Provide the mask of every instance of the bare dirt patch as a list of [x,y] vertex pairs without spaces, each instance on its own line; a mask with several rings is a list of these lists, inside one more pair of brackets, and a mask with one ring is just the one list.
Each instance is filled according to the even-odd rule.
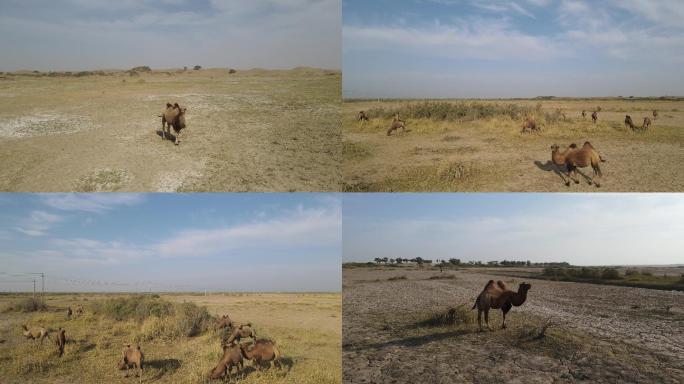
[[[158,71],[140,73],[137,80],[130,79],[127,72],[112,72],[105,76],[59,77],[13,76],[14,81],[0,83],[0,159],[5,165],[0,171],[0,190],[25,192],[94,190],[143,192],[150,191],[338,191],[340,187],[341,139],[340,122],[340,73],[314,69],[283,71],[241,71],[231,74],[221,68],[188,72]],[[160,138],[161,114],[166,102],[177,102],[187,108],[187,126],[179,146]],[[128,176],[115,183],[91,183],[88,179],[101,170],[117,170]]]

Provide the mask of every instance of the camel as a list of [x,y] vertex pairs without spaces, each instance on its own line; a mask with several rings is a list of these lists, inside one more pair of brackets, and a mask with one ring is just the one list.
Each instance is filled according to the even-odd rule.
[[133,347],[129,344],[123,348],[122,353],[122,358],[117,364],[118,369],[126,371],[123,377],[127,377],[129,368],[136,368],[136,376],[139,376],[141,383],[142,381],[143,370],[144,360],[144,356],[139,345]]
[[[577,167],[582,168],[591,165],[595,176],[601,177],[602,173],[598,164],[605,161],[590,143],[586,141],[582,148],[577,148],[576,144],[571,144],[562,154],[559,150],[559,146],[555,144],[551,146],[552,152],[552,162],[557,166],[565,165],[567,170],[567,176],[577,184],[580,182],[576,177]],[[587,180],[589,184],[594,183],[596,187],[600,187],[600,183],[583,175]],[[571,185],[569,180],[564,183],[567,186]]]
[[59,353],[59,357],[63,357],[62,356],[64,352],[64,349],[66,342],[65,334],[65,330],[61,328],[59,328],[58,334],[57,336],[56,343],[58,347]]
[[541,127],[533,118],[529,117],[527,117],[524,122],[522,127],[521,134],[528,132],[539,132],[541,131]]
[[255,341],[251,344],[243,343],[240,344],[242,355],[246,360],[251,360],[258,370],[261,370],[261,366],[262,362],[270,362],[270,366],[272,367],[276,364],[280,369],[282,366],[280,360],[282,356],[278,348],[273,341],[265,339],[260,339]]
[[584,110],[582,110],[581,114],[584,120],[585,118],[586,120],[586,111]]
[[224,315],[220,318],[219,318],[215,327],[216,330],[222,329],[226,327],[230,329],[232,329],[234,325],[233,321],[230,319],[229,315]]
[[626,115],[624,120],[625,126],[630,128],[633,130],[635,130],[636,127],[635,126],[633,123],[632,118],[628,115]]
[[489,280],[475,302],[471,309],[478,308],[478,323],[480,331],[483,330],[481,321],[482,313],[484,312],[485,322],[488,329],[491,330],[488,319],[489,309],[501,309],[503,314],[502,329],[506,328],[505,320],[507,314],[513,306],[520,306],[526,301],[527,293],[532,285],[524,282],[520,284],[517,292],[508,289],[502,281],[497,281],[495,285],[494,280]]
[[641,129],[642,131],[646,131],[650,125],[651,124],[651,120],[647,115],[644,119]]
[[654,109],[652,113],[653,117],[654,122],[656,120],[658,115],[658,111]]
[[243,358],[241,348],[237,343],[234,343],[223,347],[224,352],[222,357],[210,373],[210,379],[217,379],[224,375],[227,377],[229,382],[231,381],[231,372],[233,367],[235,367],[238,374],[239,372],[244,379],[243,364]]
[[395,114],[391,125],[387,132],[387,136],[390,136],[393,131],[397,131],[398,134],[398,128],[402,128],[402,133],[405,132],[405,123],[404,121],[400,119],[398,114]]
[[171,104],[167,102],[166,109],[162,115],[158,115],[162,120],[162,140],[166,140],[166,132],[171,133],[171,127],[173,127],[175,134],[174,144],[179,146],[181,131],[186,126],[185,119],[185,113],[187,108],[180,107],[178,103]]
[[22,334],[28,339],[35,340],[40,340],[40,344],[42,345],[45,338],[48,338],[50,341],[50,337],[47,329],[42,327],[33,327],[29,329],[26,325],[22,325],[23,330]]
[[369,121],[369,119],[367,115],[366,115],[364,111],[360,111],[357,116],[357,120],[360,121]]
[[591,116],[593,123],[596,123],[598,118],[598,114],[597,111],[594,111]]

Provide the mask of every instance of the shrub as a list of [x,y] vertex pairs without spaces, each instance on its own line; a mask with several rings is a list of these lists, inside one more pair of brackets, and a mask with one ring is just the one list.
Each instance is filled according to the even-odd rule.
[[152,69],[148,66],[139,66],[131,69],[131,71],[136,72],[150,72],[151,70]]
[[200,70],[202,67],[200,65],[196,65],[192,68],[195,70]]
[[9,305],[5,310],[7,312],[20,312],[24,313],[33,312],[47,311],[48,309],[44,302],[38,299],[31,297],[16,301]]
[[140,295],[110,299],[97,303],[94,307],[96,313],[121,321],[126,320],[134,320],[141,324],[139,339],[147,340],[160,338],[169,340],[184,337],[192,337],[208,330],[213,319],[205,307],[200,307],[193,303],[174,304],[162,299]]
[[109,299],[96,303],[93,308],[96,313],[112,318],[118,321],[132,319],[140,322],[151,316],[163,317],[171,314],[173,310],[172,304],[164,300],[151,298],[141,295],[135,295],[127,297],[120,297]]
[[233,74],[237,72],[236,70],[231,68],[228,72],[230,73],[228,74]]
[[601,273],[601,279],[612,280],[616,279],[620,279],[620,275],[617,269],[613,268],[604,268]]
[[374,108],[369,110],[367,114],[371,117],[391,118],[396,114],[403,118],[442,120],[450,121],[461,120],[473,120],[501,116],[505,116],[515,119],[520,118],[533,112],[535,108],[513,104],[501,104],[470,102],[460,101],[458,102],[427,101],[420,103],[408,104],[404,106],[393,108]]
[[467,324],[472,323],[474,319],[470,310],[464,305],[450,308],[445,312],[434,313],[423,320],[416,323],[416,326],[421,327],[454,326],[452,325]]
[[403,275],[399,276],[396,276],[388,278],[387,280],[390,281],[407,280],[407,277]]

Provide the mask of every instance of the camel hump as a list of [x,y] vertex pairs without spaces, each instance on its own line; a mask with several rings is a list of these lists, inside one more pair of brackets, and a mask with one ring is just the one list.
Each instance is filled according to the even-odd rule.
[[485,290],[492,286],[493,284],[494,286],[494,280],[489,280],[485,286],[484,288]]
[[499,280],[498,282],[497,280],[497,285],[500,289],[505,290],[507,290],[507,287],[503,281]]

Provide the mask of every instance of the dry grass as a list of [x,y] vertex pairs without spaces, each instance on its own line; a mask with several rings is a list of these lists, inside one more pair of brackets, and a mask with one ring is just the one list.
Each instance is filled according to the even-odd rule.
[[[684,189],[684,173],[676,160],[684,139],[684,100],[629,99],[552,99],[548,100],[494,100],[425,102],[421,101],[371,101],[345,102],[343,106],[343,140],[365,149],[363,156],[345,156],[343,168],[343,191],[579,191],[583,192],[606,191],[678,191]],[[550,148],[552,144],[566,145],[590,141],[608,162],[601,165],[604,174],[601,189],[585,184],[566,187],[550,162]],[[634,132],[624,126],[624,116],[629,113],[637,124],[654,109],[660,110],[660,116],[646,133]],[[398,113],[406,122],[407,132],[386,137],[392,113]],[[541,127],[540,134],[520,134],[524,118],[534,117]],[[354,120],[356,112],[361,109],[372,112],[371,121],[360,123]],[[593,124],[589,115],[600,105],[598,124]],[[449,171],[455,164],[467,171],[455,173],[458,177],[449,177]],[[583,109],[589,112],[585,118],[580,117]]]
[[[0,339],[7,340],[0,345],[0,375],[5,383],[26,382],[47,383],[96,382],[138,382],[135,378],[122,379],[123,373],[117,370],[115,365],[124,344],[139,342],[146,358],[146,367],[142,382],[179,383],[208,383],[207,374],[221,357],[220,334],[212,329],[201,329],[197,334],[185,332],[193,328],[191,319],[207,318],[202,313],[222,314],[228,313],[239,323],[252,322],[259,338],[269,338],[276,341],[285,357],[285,368],[256,372],[250,363],[246,363],[244,383],[341,383],[340,355],[341,341],[341,306],[339,294],[251,294],[229,295],[162,295],[161,299],[150,299],[131,306],[131,300],[121,300],[119,296],[90,294],[48,295],[46,301],[52,310],[35,314],[11,313],[0,318]],[[47,341],[42,347],[24,340],[19,331],[22,323],[56,329],[63,326],[66,331],[67,343],[64,356],[59,359],[55,344]],[[87,314],[67,321],[64,309],[67,305],[74,307],[79,304],[84,305]],[[0,296],[2,302],[15,301],[14,297]]]
[[[300,68],[287,71],[249,70],[230,74],[227,69],[205,69],[197,71],[135,71],[132,79],[127,71],[108,71],[101,75],[29,74],[9,74],[6,81],[0,81],[0,159],[5,165],[0,172],[0,190],[7,191],[315,191],[338,191],[340,187],[341,142],[340,119],[340,72]],[[187,107],[187,127],[180,147],[160,139],[160,115],[166,102],[177,102]]]

